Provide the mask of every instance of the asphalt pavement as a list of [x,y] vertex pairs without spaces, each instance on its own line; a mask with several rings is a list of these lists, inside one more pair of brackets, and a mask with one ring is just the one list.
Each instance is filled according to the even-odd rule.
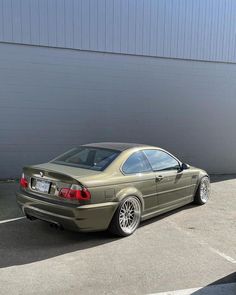
[[15,201],[15,191],[18,185],[14,183],[0,183],[0,294],[26,294],[80,294],[171,294],[179,295],[188,294],[236,295],[236,176],[213,176],[212,181],[212,189],[211,198],[207,205],[197,206],[191,204],[179,209],[142,223],[140,227],[135,234],[127,238],[117,238],[110,236],[107,232],[85,234],[53,229],[46,223],[39,221],[32,221],[22,218],[22,214]]

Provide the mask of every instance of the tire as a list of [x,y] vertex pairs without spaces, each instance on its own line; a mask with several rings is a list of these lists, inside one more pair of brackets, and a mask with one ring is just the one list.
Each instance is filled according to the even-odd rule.
[[123,237],[133,234],[138,227],[140,223],[141,217],[141,204],[138,198],[136,197],[130,196],[122,200],[117,209],[114,215],[110,225],[109,230],[112,234],[117,235]]
[[205,205],[208,200],[210,196],[210,182],[209,177],[205,176],[200,180],[200,182],[198,188],[195,195],[194,202],[195,203],[199,205]]

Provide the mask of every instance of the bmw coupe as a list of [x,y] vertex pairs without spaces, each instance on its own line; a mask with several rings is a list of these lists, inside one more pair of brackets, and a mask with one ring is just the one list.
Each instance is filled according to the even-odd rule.
[[63,228],[86,232],[108,230],[114,234],[121,236],[128,236],[135,232],[141,221],[180,207],[192,202],[201,205],[206,203],[210,194],[210,181],[207,172],[184,163],[167,151],[157,147],[139,144],[107,142],[81,145],[59,156],[47,163],[24,167],[20,182],[20,187],[17,193],[17,202],[26,216],[31,220],[36,219],[42,220]]

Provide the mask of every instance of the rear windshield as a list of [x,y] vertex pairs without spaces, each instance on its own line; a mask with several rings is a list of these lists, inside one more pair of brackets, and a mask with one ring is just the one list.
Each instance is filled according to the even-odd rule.
[[54,163],[71,166],[88,169],[99,171],[103,171],[120,153],[120,151],[112,150],[110,149],[90,147],[80,146],[82,147],[75,148],[59,156],[50,162]]

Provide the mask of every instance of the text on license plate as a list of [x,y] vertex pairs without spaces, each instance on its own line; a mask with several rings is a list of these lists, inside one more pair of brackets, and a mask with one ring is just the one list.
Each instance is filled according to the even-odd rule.
[[49,191],[50,186],[50,182],[43,180],[36,179],[35,190],[40,191],[38,192],[48,193]]

